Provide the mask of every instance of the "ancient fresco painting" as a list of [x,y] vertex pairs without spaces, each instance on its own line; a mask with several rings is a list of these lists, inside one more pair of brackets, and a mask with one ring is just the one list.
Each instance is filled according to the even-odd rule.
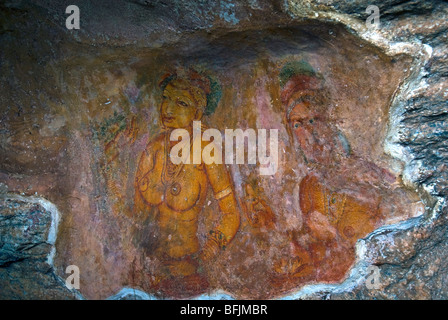
[[[62,264],[76,260],[81,268],[98,270],[110,286],[108,290],[117,292],[121,287],[133,287],[163,298],[185,298],[220,290],[241,298],[273,298],[299,288],[306,284],[342,281],[355,262],[355,244],[378,227],[420,214],[421,206],[417,197],[405,188],[400,180],[400,164],[384,153],[384,142],[387,132],[388,110],[396,89],[404,77],[405,59],[394,59],[355,40],[341,28],[320,26],[226,35],[217,39],[209,39],[205,36],[190,40],[184,46],[159,50],[133,52],[132,57],[123,52],[104,52],[102,58],[71,69],[73,74],[83,74],[73,86],[79,88],[79,94],[72,99],[88,106],[88,111],[80,120],[88,130],[88,134],[78,133],[72,150],[81,150],[91,173],[85,180],[90,182],[89,197],[74,201],[72,217],[63,222],[62,230],[78,229],[59,241],[60,248],[70,248],[68,255],[55,262]],[[172,163],[169,153],[179,142],[168,139],[174,129],[184,129],[193,137],[193,121],[201,121],[201,134],[211,127],[224,134],[225,129],[278,129],[278,167],[271,175],[260,175],[261,164],[242,164]],[[199,143],[201,153],[212,145],[215,152],[223,152],[216,141],[191,141],[183,145],[194,157],[193,144]],[[83,286],[85,296],[96,297],[111,294],[88,284],[88,275]],[[80,248],[91,247],[90,252],[69,245],[76,241]],[[247,143],[243,143],[244,155],[248,157]],[[81,230],[80,225],[88,225],[89,232]],[[96,213],[87,215],[86,208]]]

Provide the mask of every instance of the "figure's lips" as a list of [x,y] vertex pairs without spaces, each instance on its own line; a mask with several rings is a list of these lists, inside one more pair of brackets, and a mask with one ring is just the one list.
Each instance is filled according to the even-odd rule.
[[174,120],[174,117],[168,116],[163,116],[162,119],[164,122],[170,122]]

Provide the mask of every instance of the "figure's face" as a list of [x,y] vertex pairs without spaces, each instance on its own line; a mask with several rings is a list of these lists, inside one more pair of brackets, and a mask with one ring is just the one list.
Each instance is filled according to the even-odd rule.
[[291,129],[297,139],[302,150],[308,161],[316,162],[317,161],[322,162],[324,160],[326,152],[331,148],[330,144],[333,138],[329,134],[329,129],[325,121],[324,115],[318,112],[314,106],[313,108],[313,103],[305,100],[301,102],[294,104],[288,116],[288,121]]
[[200,120],[202,113],[200,109],[198,108],[192,95],[189,90],[178,88],[168,83],[163,93],[163,99],[161,105],[161,119],[164,126],[168,128],[186,128],[190,126],[194,120]]

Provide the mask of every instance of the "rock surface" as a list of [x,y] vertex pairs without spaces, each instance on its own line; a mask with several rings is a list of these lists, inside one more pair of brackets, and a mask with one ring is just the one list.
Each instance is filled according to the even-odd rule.
[[81,296],[74,291],[67,289],[63,280],[55,274],[53,269],[54,241],[51,229],[55,227],[54,214],[37,200],[13,195],[2,195],[0,202],[0,288],[0,299],[77,299]]
[[[91,172],[101,170],[94,152],[88,151],[93,138],[89,131],[94,119],[107,119],[105,104],[115,92],[113,88],[123,86],[118,80],[122,65],[118,61],[128,54],[153,57],[147,51],[195,53],[194,59],[201,59],[200,47],[218,39],[213,48],[228,54],[220,45],[220,39],[237,39],[243,46],[250,32],[276,33],[279,26],[289,28],[318,23],[343,29],[363,43],[398,58],[405,56],[410,62],[402,65],[407,75],[395,91],[388,115],[388,132],[381,146],[391,155],[404,163],[397,165],[408,188],[417,191],[425,206],[425,213],[420,217],[381,228],[359,242],[357,263],[343,284],[309,286],[287,297],[302,299],[448,299],[447,241],[448,155],[448,4],[443,1],[384,1],[379,4],[381,26],[370,31],[365,27],[366,9],[371,3],[367,0],[347,1],[326,0],[288,1],[263,0],[245,1],[230,0],[224,1],[113,1],[77,1],[81,11],[81,27],[79,31],[65,29],[65,3],[57,0],[24,2],[10,0],[0,4],[0,44],[5,50],[0,51],[1,87],[5,88],[0,95],[0,180],[9,192],[41,195],[56,205],[62,215],[56,244],[48,241],[52,220],[50,212],[37,202],[26,197],[3,196],[0,208],[0,299],[70,299],[82,297],[64,287],[64,271],[73,256],[89,256],[90,252],[100,253],[104,261],[100,263],[96,257],[87,258],[83,265],[90,270],[99,270],[100,275],[92,277],[105,284],[109,275],[118,281],[103,291],[87,290],[84,295],[89,298],[107,298],[128,284],[113,266],[129,264],[125,254],[116,254],[112,251],[123,244],[120,239],[102,242],[128,228],[124,221],[117,222],[99,209],[107,207],[101,196],[104,190],[96,187]],[[371,264],[380,269],[380,289],[369,289],[365,286]],[[111,77],[95,69],[95,65],[112,65]],[[104,84],[104,93],[92,90],[92,79]],[[71,246],[78,239],[85,239],[85,249]],[[56,246],[55,265],[47,259]],[[108,231],[102,231],[101,221],[107,221]],[[92,78],[79,76],[92,69]],[[252,52],[250,44],[240,52]],[[130,298],[146,298],[140,294]],[[129,57],[128,64],[136,62]],[[104,103],[100,109],[95,103]]]

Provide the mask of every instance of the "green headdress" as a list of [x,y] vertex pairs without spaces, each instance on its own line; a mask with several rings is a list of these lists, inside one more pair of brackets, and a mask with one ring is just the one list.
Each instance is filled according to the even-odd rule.
[[288,81],[294,76],[298,75],[302,75],[321,78],[320,77],[313,68],[308,62],[304,60],[296,61],[289,62],[285,64],[280,72],[279,76],[280,86],[283,88]]

